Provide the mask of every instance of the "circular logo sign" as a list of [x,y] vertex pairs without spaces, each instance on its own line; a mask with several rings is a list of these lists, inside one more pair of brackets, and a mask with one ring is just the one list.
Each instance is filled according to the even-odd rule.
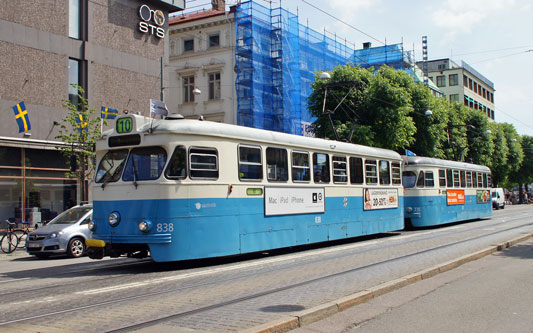
[[151,21],[153,16],[153,18],[154,22],[159,26],[163,26],[165,22],[165,17],[164,13],[160,10],[153,10],[147,5],[145,4],[140,7],[139,12],[140,17],[143,21],[147,22]]

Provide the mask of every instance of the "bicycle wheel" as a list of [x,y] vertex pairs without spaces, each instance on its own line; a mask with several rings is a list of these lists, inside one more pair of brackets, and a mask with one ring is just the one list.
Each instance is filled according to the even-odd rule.
[[1,250],[5,253],[11,253],[15,251],[18,245],[19,240],[17,236],[12,233],[8,233],[3,236],[2,237],[0,241],[0,246]]
[[19,241],[18,243],[18,247],[24,248],[26,243],[26,238],[27,240],[28,233],[26,230],[22,229],[16,229],[18,230],[14,230],[13,232],[17,237]]

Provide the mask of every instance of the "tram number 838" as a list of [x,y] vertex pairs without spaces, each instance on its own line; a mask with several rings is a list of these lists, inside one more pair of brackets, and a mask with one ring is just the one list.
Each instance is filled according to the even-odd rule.
[[174,228],[173,223],[160,223],[156,225],[156,231],[159,232],[173,232],[174,230]]

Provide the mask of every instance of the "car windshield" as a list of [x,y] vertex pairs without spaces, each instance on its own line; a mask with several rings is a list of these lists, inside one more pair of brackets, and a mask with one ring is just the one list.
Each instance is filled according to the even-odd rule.
[[86,214],[92,210],[92,206],[85,206],[81,207],[78,207],[72,208],[62,213],[55,218],[51,221],[50,221],[49,225],[54,224],[73,224],[77,222]]
[[102,159],[99,164],[95,179],[96,183],[100,183],[115,182],[119,180],[128,152],[125,148],[120,150],[108,151]]

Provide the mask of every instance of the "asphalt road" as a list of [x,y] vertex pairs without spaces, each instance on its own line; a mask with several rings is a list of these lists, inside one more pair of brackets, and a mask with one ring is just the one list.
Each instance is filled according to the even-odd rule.
[[[73,259],[59,258],[40,260],[27,256],[21,250],[12,255],[0,254],[0,331],[54,332],[63,331],[101,332],[114,330],[155,332],[160,331],[254,331],[288,321],[311,329],[317,313],[331,315],[329,306],[317,312],[317,308],[356,293],[374,288],[441,264],[514,238],[533,234],[533,206],[515,206],[495,213],[494,218],[438,228],[380,235],[317,246],[240,257],[188,262],[158,264],[150,261],[124,258],[93,261],[87,258]],[[467,267],[474,263],[468,263],[453,270],[409,285],[399,290],[422,290],[420,286]],[[376,310],[367,310],[376,315],[353,321],[339,330],[348,330],[360,325],[362,329],[381,314]],[[374,298],[363,305],[369,305],[394,293],[379,297],[375,288]],[[482,299],[478,305],[485,306]]]

